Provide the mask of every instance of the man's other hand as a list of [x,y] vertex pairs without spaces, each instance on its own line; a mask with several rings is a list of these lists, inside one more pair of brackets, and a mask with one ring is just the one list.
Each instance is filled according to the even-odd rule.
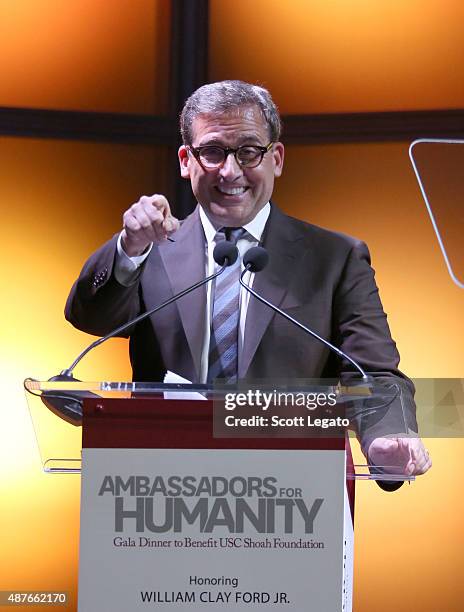
[[431,459],[420,438],[416,437],[406,437],[395,436],[386,438],[377,438],[373,440],[369,447],[367,456],[370,464],[380,466],[386,466],[385,470],[393,474],[403,474],[406,476],[410,476],[423,474],[429,470],[432,465]]
[[168,236],[179,228],[179,222],[176,218],[172,216],[168,201],[163,195],[155,194],[151,196],[143,196],[126,211],[123,216],[123,229],[121,235],[121,241],[123,249],[129,257],[138,256],[142,254],[147,248],[152,243],[158,244],[166,240]]

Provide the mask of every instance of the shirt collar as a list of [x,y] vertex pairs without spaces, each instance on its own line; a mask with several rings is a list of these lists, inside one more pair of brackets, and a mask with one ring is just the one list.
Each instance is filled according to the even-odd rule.
[[[257,241],[260,242],[271,209],[269,201],[256,215],[250,222],[242,227]],[[209,218],[201,205],[200,204],[199,212],[200,218],[205,234],[206,240],[208,244],[213,242],[218,228],[215,227]]]

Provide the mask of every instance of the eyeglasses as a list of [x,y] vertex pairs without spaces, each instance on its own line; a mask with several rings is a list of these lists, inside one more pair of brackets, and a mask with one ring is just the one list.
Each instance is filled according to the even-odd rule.
[[262,161],[265,154],[272,148],[273,142],[270,142],[267,146],[245,145],[239,147],[235,149],[222,147],[215,145],[208,145],[197,147],[189,146],[188,148],[192,153],[200,165],[205,169],[216,169],[222,167],[226,160],[229,154],[233,154],[237,163],[240,167],[253,168],[259,166]]

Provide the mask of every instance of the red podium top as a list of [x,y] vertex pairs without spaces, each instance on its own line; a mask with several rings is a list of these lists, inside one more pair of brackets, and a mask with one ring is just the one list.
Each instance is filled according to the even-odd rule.
[[84,400],[82,448],[191,448],[244,449],[345,450],[344,437],[273,437],[215,437],[213,431],[213,400],[200,401],[175,399],[164,399],[160,397],[134,398],[88,399]]

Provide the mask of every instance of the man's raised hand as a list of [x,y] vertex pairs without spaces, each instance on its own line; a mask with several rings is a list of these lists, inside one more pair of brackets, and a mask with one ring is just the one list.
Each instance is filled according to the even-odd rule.
[[152,243],[158,244],[166,240],[170,234],[176,231],[179,227],[179,222],[176,218],[172,216],[168,201],[163,195],[157,194],[150,196],[143,196],[126,211],[123,216],[123,229],[121,235],[121,240],[122,246],[127,255],[131,257],[141,255],[147,248]]

